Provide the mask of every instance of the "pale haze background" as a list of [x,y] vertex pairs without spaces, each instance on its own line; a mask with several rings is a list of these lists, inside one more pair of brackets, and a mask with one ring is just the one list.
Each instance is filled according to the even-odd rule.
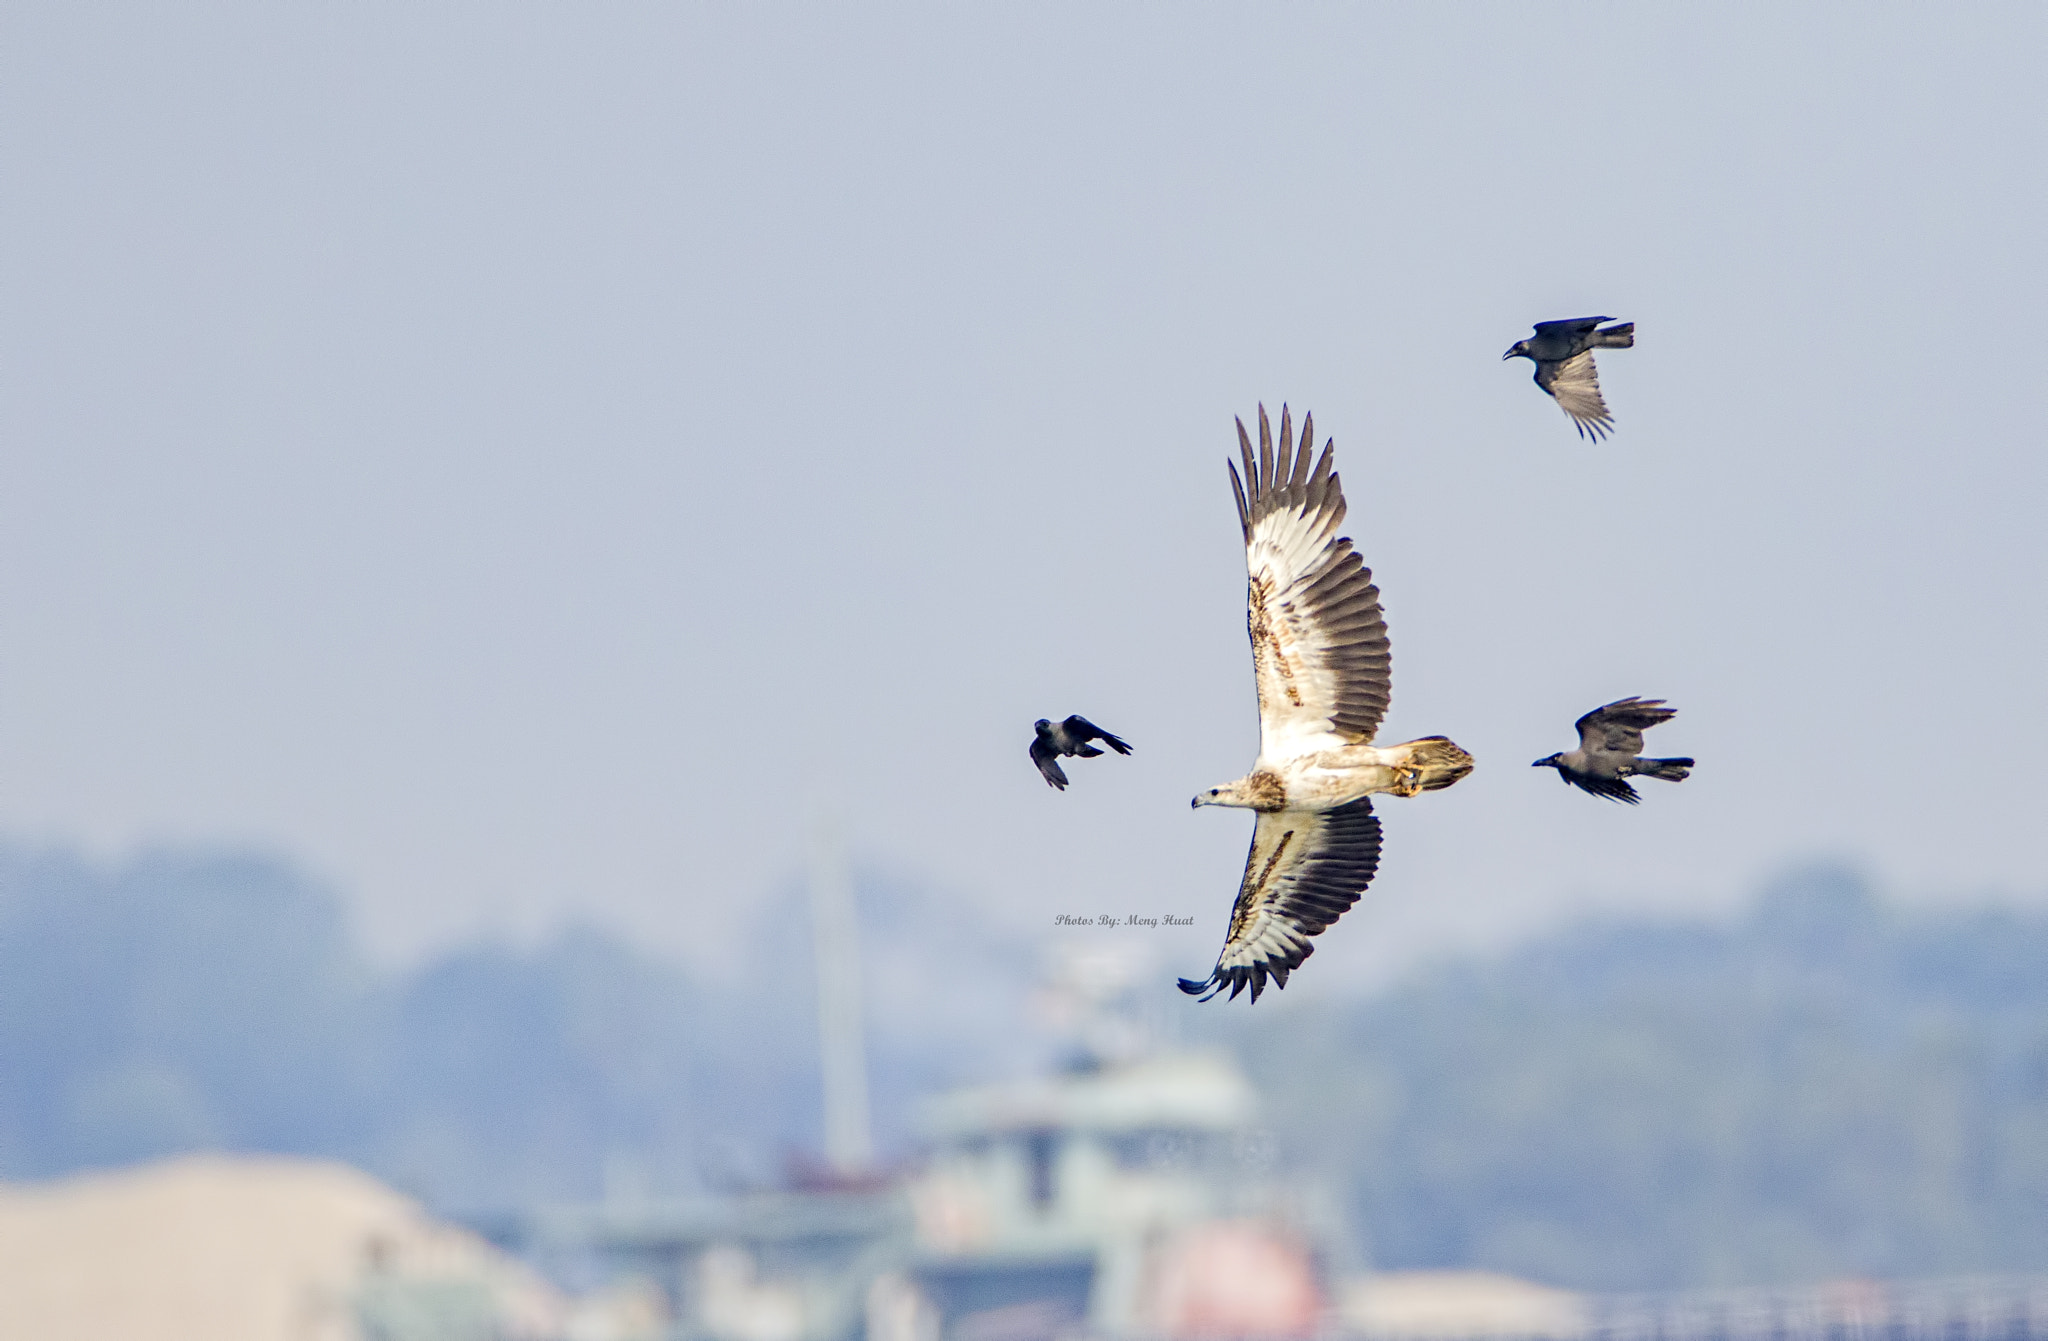
[[[1154,941],[1181,972],[1206,969],[1243,859],[1245,817],[1186,807],[1194,791],[1240,775],[1257,748],[1239,542],[1224,468],[1236,416],[1288,402],[1336,439],[1355,540],[1382,584],[1396,653],[1391,738],[1447,732],[1480,760],[1454,791],[1387,803],[1383,872],[1317,963],[1332,986],[1448,945],[1533,931],[1586,908],[1727,909],[1785,861],[1839,853],[1909,898],[2048,900],[2038,827],[2045,792],[2042,243],[2048,232],[2048,14],[2037,7],[1648,10],[1638,7],[956,9],[219,7],[192,10],[15,5],[0,36],[0,249],[6,317],[0,440],[0,827],[117,856],[147,843],[246,841],[288,852],[343,890],[376,947],[410,957],[467,936],[593,920],[707,963],[783,953],[733,937],[802,870],[822,819],[857,855],[1035,930],[1060,913],[1193,914],[1197,927]],[[1529,769],[1595,704],[1637,692],[1682,708],[1650,746],[1701,759],[1695,778],[1624,811]],[[1617,434],[1590,444],[1501,352],[1536,320],[1595,313],[1639,322],[1639,346],[1600,359]],[[1073,790],[1054,795],[1025,760],[1032,718],[1077,711],[1130,738],[1135,757],[1077,763]]]

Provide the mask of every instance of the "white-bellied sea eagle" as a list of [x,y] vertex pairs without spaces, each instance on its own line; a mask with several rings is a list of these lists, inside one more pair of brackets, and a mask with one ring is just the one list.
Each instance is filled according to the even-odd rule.
[[1305,417],[1298,445],[1291,442],[1291,419],[1284,406],[1277,457],[1266,413],[1260,406],[1257,456],[1240,419],[1237,425],[1245,472],[1229,467],[1248,556],[1248,621],[1260,711],[1261,750],[1248,776],[1195,796],[1191,804],[1245,807],[1258,812],[1252,843],[1222,952],[1207,980],[1179,980],[1182,990],[1206,1000],[1228,987],[1232,999],[1248,985],[1256,1002],[1269,977],[1280,987],[1312,952],[1311,942],[1355,902],[1377,869],[1382,834],[1369,797],[1386,791],[1405,797],[1449,786],[1471,771],[1473,759],[1447,738],[1438,735],[1384,748],[1371,744],[1390,701],[1390,647],[1377,587],[1349,539],[1335,534],[1347,511],[1329,442],[1314,459],[1312,416]]

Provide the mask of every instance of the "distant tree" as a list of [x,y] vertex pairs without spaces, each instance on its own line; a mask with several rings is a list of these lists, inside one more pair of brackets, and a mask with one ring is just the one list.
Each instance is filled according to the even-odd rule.
[[2048,919],[2000,913],[1907,916],[1879,905],[1851,872],[1818,867],[1776,883],[1738,927],[1595,925],[1570,930],[1490,965],[1435,971],[1381,998],[1328,1014],[1276,1012],[1251,1024],[1244,1055],[1260,1074],[1292,1151],[1349,1190],[1356,1221],[1384,1267],[1483,1266],[1584,1288],[1625,1289],[2048,1268]]
[[145,855],[118,872],[102,872],[65,853],[0,852],[0,1173],[18,1178],[205,1147],[342,1150],[362,1141],[373,1118],[367,1102],[377,1064],[379,1007],[374,980],[355,954],[332,895],[275,860],[249,856]]
[[[446,1209],[487,1214],[541,1202],[767,1185],[819,1140],[815,997],[804,899],[792,888],[770,899],[717,978],[693,974],[594,928],[568,929],[531,948],[487,944],[459,947],[407,972],[375,972],[356,948],[336,897],[280,860],[243,854],[158,852],[106,871],[66,853],[0,850],[0,1178],[29,1178],[207,1148],[310,1154],[351,1160]],[[885,1152],[904,1153],[916,1096],[1042,1056],[1020,1024],[1036,960],[951,900],[872,876],[859,882],[869,969],[869,1051]]]

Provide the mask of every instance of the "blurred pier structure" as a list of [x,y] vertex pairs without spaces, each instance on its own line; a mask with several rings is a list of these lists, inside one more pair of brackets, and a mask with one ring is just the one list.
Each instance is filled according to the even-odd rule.
[[1416,1271],[1364,1275],[1350,1284],[1338,1321],[1342,1333],[1369,1341],[1459,1341],[1465,1339],[1544,1341],[2041,1341],[2048,1336],[2048,1276],[1970,1277],[1914,1281],[1841,1280],[1797,1287],[1606,1295],[1572,1293],[1486,1272]]
[[1891,1282],[1848,1280],[1794,1289],[1767,1289],[1589,1297],[1586,1334],[1590,1341],[2044,1341],[2048,1336],[2048,1276],[2014,1276]]

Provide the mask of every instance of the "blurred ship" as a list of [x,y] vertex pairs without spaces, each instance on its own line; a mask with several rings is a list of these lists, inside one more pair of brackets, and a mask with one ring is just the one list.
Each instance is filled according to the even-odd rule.
[[1044,1017],[1073,1041],[1068,1063],[1053,1073],[941,1093],[924,1103],[920,1123],[928,1154],[915,1169],[890,1178],[834,1160],[805,1180],[809,1187],[692,1203],[605,1205],[537,1214],[523,1227],[521,1249],[562,1276],[633,1281],[659,1290],[669,1305],[664,1341],[1053,1341],[1057,1338],[1144,1336],[1192,1341],[1223,1337],[1305,1338],[1329,1330],[1329,1278],[1347,1264],[1338,1219],[1279,1173],[1252,1086],[1227,1054],[1169,1046],[1133,1002],[1142,960],[1113,954],[1068,952],[1055,961],[1040,1003]]
[[1019,1341],[1071,1333],[1199,1338],[1241,1336],[1306,1337],[1316,1332],[1323,1308],[1317,1229],[1298,1198],[1272,1179],[1270,1145],[1255,1128],[1256,1095],[1232,1062],[1218,1053],[1163,1052],[1122,1062],[1083,1061],[1065,1074],[942,1095],[927,1108],[932,1160],[907,1189],[914,1212],[916,1252],[884,1289],[866,1327],[870,1341]]

